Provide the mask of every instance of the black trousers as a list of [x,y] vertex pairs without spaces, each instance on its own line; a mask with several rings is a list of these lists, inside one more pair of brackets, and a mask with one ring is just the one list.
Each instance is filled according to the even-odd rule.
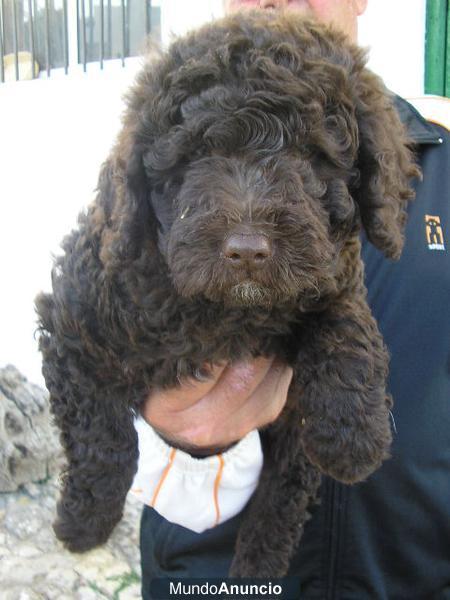
[[141,518],[140,541],[142,576],[142,596],[144,600],[158,600],[152,597],[150,590],[151,579],[161,577],[226,577],[231,563],[235,543],[242,514],[238,515],[222,524],[198,534],[181,526],[170,523],[149,506],[145,506]]

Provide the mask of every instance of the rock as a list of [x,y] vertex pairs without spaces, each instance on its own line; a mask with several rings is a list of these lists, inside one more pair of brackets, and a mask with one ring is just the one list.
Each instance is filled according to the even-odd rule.
[[107,546],[116,557],[125,557],[127,562],[135,572],[139,572],[140,568],[140,558],[139,554],[136,550],[139,546],[139,530],[137,526],[140,521],[143,506],[141,501],[134,495],[130,493],[127,498],[127,501],[124,510],[124,517],[116,527],[107,545]]
[[28,382],[13,366],[0,369],[0,493],[0,534],[0,596],[2,600],[136,600],[140,599],[139,524],[142,505],[133,495],[128,498],[123,519],[105,546],[83,554],[73,554],[64,549],[53,533],[51,524],[55,516],[55,504],[59,486],[56,473],[61,470],[62,456],[56,432],[52,426],[46,391]]
[[113,595],[121,585],[123,581],[130,577],[130,570],[128,565],[125,561],[120,561],[104,547],[102,547],[79,556],[74,567],[75,571],[89,584],[100,592],[106,595]]
[[3,592],[2,600],[42,600],[42,596],[31,590],[24,590],[16,587],[16,588],[8,590]]
[[120,600],[138,600],[142,598],[141,591],[141,585],[136,583],[124,589],[118,593]]
[[55,510],[55,502],[58,491],[57,481],[54,477],[44,483],[22,486],[17,492],[0,494],[4,501],[4,507],[0,514],[0,600],[81,600],[137,600],[141,597],[138,535],[140,513],[143,505],[130,494],[124,513],[124,518],[106,545],[84,554],[73,554],[64,549],[55,537],[51,527]]
[[25,559],[30,558],[34,558],[42,554],[39,548],[31,544],[24,543],[19,545],[15,548],[15,555]]
[[47,392],[38,386],[31,383],[13,366],[9,365],[0,370],[0,492],[8,492],[15,491],[23,484],[45,480],[54,472],[60,470],[62,462],[62,452],[58,439],[56,429],[52,426]]
[[98,596],[96,592],[91,588],[83,586],[78,589],[76,593],[76,600],[98,600]]
[[9,533],[14,535],[17,539],[26,540],[35,537],[41,527],[44,520],[47,516],[39,505],[32,504],[29,498],[23,497],[10,508],[4,520],[3,527]]

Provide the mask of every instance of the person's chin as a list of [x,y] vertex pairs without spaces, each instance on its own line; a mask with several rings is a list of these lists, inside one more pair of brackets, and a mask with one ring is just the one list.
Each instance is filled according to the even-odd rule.
[[188,454],[194,458],[205,458],[209,456],[220,454],[225,452],[237,444],[239,440],[233,442],[225,446],[222,445],[206,447],[201,447],[189,444],[181,440],[177,440],[172,438],[155,428],[154,429],[155,433],[167,444],[173,448],[180,450]]

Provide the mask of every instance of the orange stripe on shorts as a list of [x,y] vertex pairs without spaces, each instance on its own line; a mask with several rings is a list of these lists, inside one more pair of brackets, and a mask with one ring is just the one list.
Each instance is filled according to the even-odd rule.
[[219,466],[214,485],[214,501],[216,516],[215,525],[219,524],[220,516],[220,512],[218,500],[218,491],[222,475],[224,464],[224,460],[221,453],[217,455],[219,462]]
[[176,448],[172,448],[169,458],[169,463],[165,468],[158,483],[153,496],[150,506],[154,508],[159,493],[162,486],[172,466],[176,452]]

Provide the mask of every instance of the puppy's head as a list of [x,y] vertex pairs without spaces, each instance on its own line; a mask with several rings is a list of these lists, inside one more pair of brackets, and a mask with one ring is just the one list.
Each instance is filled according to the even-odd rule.
[[370,240],[389,257],[397,258],[401,252],[407,200],[412,197],[410,178],[417,174],[402,126],[381,81],[365,69],[364,52],[347,42],[344,36],[325,27],[288,15],[252,13],[228,18],[177,41],[159,62],[146,66],[129,97],[129,107],[118,151],[123,171],[121,195],[111,216],[118,215],[114,235],[107,238],[135,259],[149,251],[161,254],[178,293],[188,297],[199,295],[233,305],[271,305],[303,299],[307,304],[333,291],[342,275],[346,244],[363,226]]
[[336,256],[336,245],[330,237],[328,213],[321,203],[326,193],[326,187],[316,175],[308,162],[288,152],[256,156],[249,153],[210,156],[200,159],[188,167],[183,181],[174,198],[170,228],[160,234],[160,248],[167,260],[174,284],[183,296],[202,294],[210,299],[237,305],[270,305],[295,299],[300,296],[303,300],[316,298],[333,282],[333,267]]

